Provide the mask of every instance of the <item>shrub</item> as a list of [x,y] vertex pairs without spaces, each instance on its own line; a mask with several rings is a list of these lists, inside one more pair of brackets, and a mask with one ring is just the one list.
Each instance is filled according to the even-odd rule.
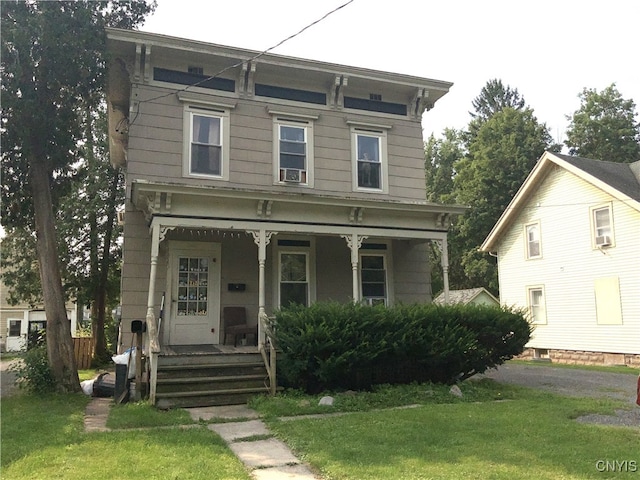
[[37,345],[26,352],[22,360],[13,362],[9,368],[16,376],[16,383],[20,388],[36,394],[45,394],[55,391],[55,382],[48,360],[46,345]]
[[496,366],[522,352],[531,334],[530,326],[521,312],[505,308],[474,306],[401,305],[390,308],[357,304],[317,303],[309,307],[297,305],[276,312],[273,328],[277,345],[281,352],[278,363],[280,378],[286,386],[300,388],[310,393],[333,388],[366,389],[376,384],[427,381],[442,383],[453,383]]

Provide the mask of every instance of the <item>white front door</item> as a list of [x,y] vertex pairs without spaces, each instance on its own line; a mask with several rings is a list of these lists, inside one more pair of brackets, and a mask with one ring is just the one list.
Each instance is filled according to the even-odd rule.
[[170,268],[171,300],[170,334],[169,343],[175,345],[219,344],[220,332],[220,244],[214,243],[205,244],[201,243],[177,242],[171,242]]

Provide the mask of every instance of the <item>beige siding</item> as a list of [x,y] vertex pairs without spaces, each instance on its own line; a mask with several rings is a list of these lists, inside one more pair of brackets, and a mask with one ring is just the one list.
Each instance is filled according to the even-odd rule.
[[337,237],[319,237],[316,242],[316,259],[317,301],[330,301],[347,302],[352,300],[352,281],[351,258],[350,250],[345,240]]
[[[319,117],[314,123],[314,193],[340,196],[348,193],[354,197],[405,200],[425,200],[423,143],[420,123],[403,117],[380,118],[356,113],[331,110],[324,106],[301,105],[281,107],[285,111],[305,112]],[[279,108],[273,103],[258,99],[243,99],[211,94],[211,100],[235,105],[230,114],[230,170],[229,181],[182,177],[183,145],[183,120],[184,104],[173,94],[158,98],[173,91],[155,86],[139,85],[135,91],[137,96],[134,100],[151,100],[141,104],[130,126],[127,172],[129,180],[141,179],[198,185],[220,185],[287,192],[301,187],[273,186],[273,119],[266,107]],[[352,191],[351,136],[347,120],[392,125],[387,135],[389,188],[389,195]]]
[[424,243],[416,243],[409,241],[394,241],[392,246],[393,254],[393,259],[394,297],[396,303],[426,303],[432,301],[432,296],[430,274],[430,269],[428,259],[428,244]]
[[[638,253],[640,249],[640,213],[563,169],[555,166],[502,239],[498,253],[501,304],[527,306],[526,285],[544,285],[546,299],[547,325],[537,325],[530,346],[540,348],[628,353],[640,353],[640,270],[638,266]],[[601,325],[597,324],[594,288],[595,279],[613,276],[619,277],[623,321],[622,325]],[[590,207],[612,201],[615,243],[614,247],[601,250],[593,249],[591,241]],[[534,260],[525,260],[523,224],[540,221],[542,258]]]

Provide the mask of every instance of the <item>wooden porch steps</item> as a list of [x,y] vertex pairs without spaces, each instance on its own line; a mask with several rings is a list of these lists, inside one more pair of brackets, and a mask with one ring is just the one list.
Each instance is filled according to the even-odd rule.
[[156,405],[160,408],[187,407],[244,404],[253,396],[268,392],[269,381],[265,366],[259,353],[215,353],[211,354],[199,354],[159,355],[158,360],[156,391]]

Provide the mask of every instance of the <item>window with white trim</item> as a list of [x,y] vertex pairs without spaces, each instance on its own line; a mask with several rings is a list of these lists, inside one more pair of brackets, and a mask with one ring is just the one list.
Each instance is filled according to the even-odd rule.
[[527,304],[532,323],[535,324],[547,324],[544,288],[543,286],[533,286],[527,288]]
[[228,180],[229,150],[229,111],[225,109],[209,108],[190,105],[185,108],[184,130],[185,134],[184,160],[183,175],[190,176],[208,177]]
[[268,110],[273,117],[273,162],[274,184],[280,184],[313,187],[314,145],[314,135],[313,131],[315,116],[296,113],[290,113]]
[[525,225],[526,253],[527,260],[528,259],[540,258],[542,256],[541,249],[541,243],[540,226],[539,221],[538,222]]
[[386,257],[381,254],[360,254],[360,271],[361,297],[364,303],[372,305],[382,304],[386,305],[388,303],[387,280]]
[[354,190],[365,191],[375,191],[384,193],[388,193],[388,180],[387,170],[388,166],[387,157],[387,135],[386,130],[382,129],[353,126],[351,130],[352,134],[352,150],[353,186]]
[[594,248],[610,247],[614,244],[613,231],[613,225],[611,205],[603,205],[605,206],[592,207],[591,210],[592,240]]
[[292,304],[298,304],[308,306],[309,302],[309,275],[308,254],[305,252],[291,252],[281,251],[279,255],[279,303],[280,307],[285,307]]

